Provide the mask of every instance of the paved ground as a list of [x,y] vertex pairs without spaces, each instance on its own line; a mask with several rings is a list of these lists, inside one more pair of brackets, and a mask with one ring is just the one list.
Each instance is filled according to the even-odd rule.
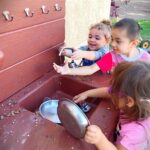
[[118,11],[119,17],[120,18],[125,18],[125,17],[137,19],[146,19],[150,20],[150,0],[130,0],[130,2],[126,5],[124,2],[124,0],[115,0],[117,4],[118,5],[119,5]]

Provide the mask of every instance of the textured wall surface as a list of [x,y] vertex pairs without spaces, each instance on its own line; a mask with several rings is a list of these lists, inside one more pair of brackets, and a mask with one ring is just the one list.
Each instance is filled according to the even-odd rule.
[[107,19],[109,18],[110,10],[110,0],[66,0],[66,18],[65,16],[66,21],[65,30],[66,30],[65,37],[65,41],[68,47],[69,46],[76,46],[86,41],[87,39],[89,29],[90,25],[98,22],[102,20],[103,19]]

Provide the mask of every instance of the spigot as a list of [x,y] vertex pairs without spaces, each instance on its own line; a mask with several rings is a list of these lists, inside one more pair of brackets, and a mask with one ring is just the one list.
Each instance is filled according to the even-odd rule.
[[73,59],[69,64],[69,68],[75,68],[79,67],[75,62]]
[[86,113],[90,111],[91,110],[91,106],[86,102],[82,103],[81,103],[78,105],[84,113]]

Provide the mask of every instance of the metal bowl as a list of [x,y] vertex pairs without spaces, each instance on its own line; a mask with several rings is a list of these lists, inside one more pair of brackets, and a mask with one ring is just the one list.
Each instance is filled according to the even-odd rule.
[[58,106],[58,113],[59,119],[60,119],[62,124],[69,133],[75,137],[81,139],[79,138],[83,138],[85,134],[87,126],[91,125],[90,124],[89,120],[88,119],[84,113],[80,108],[79,106],[78,108],[78,104],[77,106],[73,101],[66,99],[62,99],[64,100],[60,100]]
[[60,100],[49,100],[44,102],[40,105],[39,110],[39,112],[42,117],[55,123],[61,123],[58,117],[57,113],[58,101]]

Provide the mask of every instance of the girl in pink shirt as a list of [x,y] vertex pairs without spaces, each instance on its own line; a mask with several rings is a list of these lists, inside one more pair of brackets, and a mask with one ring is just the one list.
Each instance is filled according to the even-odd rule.
[[119,64],[115,69],[112,75],[111,83],[109,88],[107,87],[94,89],[86,91],[74,97],[74,99],[77,103],[83,101],[89,97],[98,97],[111,98],[113,103],[116,107],[116,108],[120,110],[120,118],[116,130],[115,134],[116,136],[116,140],[115,144],[111,143],[105,136],[99,127],[95,125],[90,125],[87,130],[85,137],[85,141],[92,144],[95,144],[98,150],[150,150],[150,63],[148,62],[136,61],[134,62],[124,62]]
[[103,71],[101,72],[112,71],[120,62],[127,61],[134,61],[138,60],[145,61],[150,61],[150,54],[149,54],[145,51],[141,49],[137,48],[137,46],[140,40],[140,27],[137,22],[132,19],[131,19],[126,18],[121,20],[114,25],[112,29],[112,38],[111,45],[113,49],[113,50],[108,53],[99,60],[94,64],[90,66],[85,66],[77,68],[69,68],[67,62],[64,66],[60,66],[54,63],[54,69],[59,73],[63,75],[90,75],[98,71],[99,70]]

